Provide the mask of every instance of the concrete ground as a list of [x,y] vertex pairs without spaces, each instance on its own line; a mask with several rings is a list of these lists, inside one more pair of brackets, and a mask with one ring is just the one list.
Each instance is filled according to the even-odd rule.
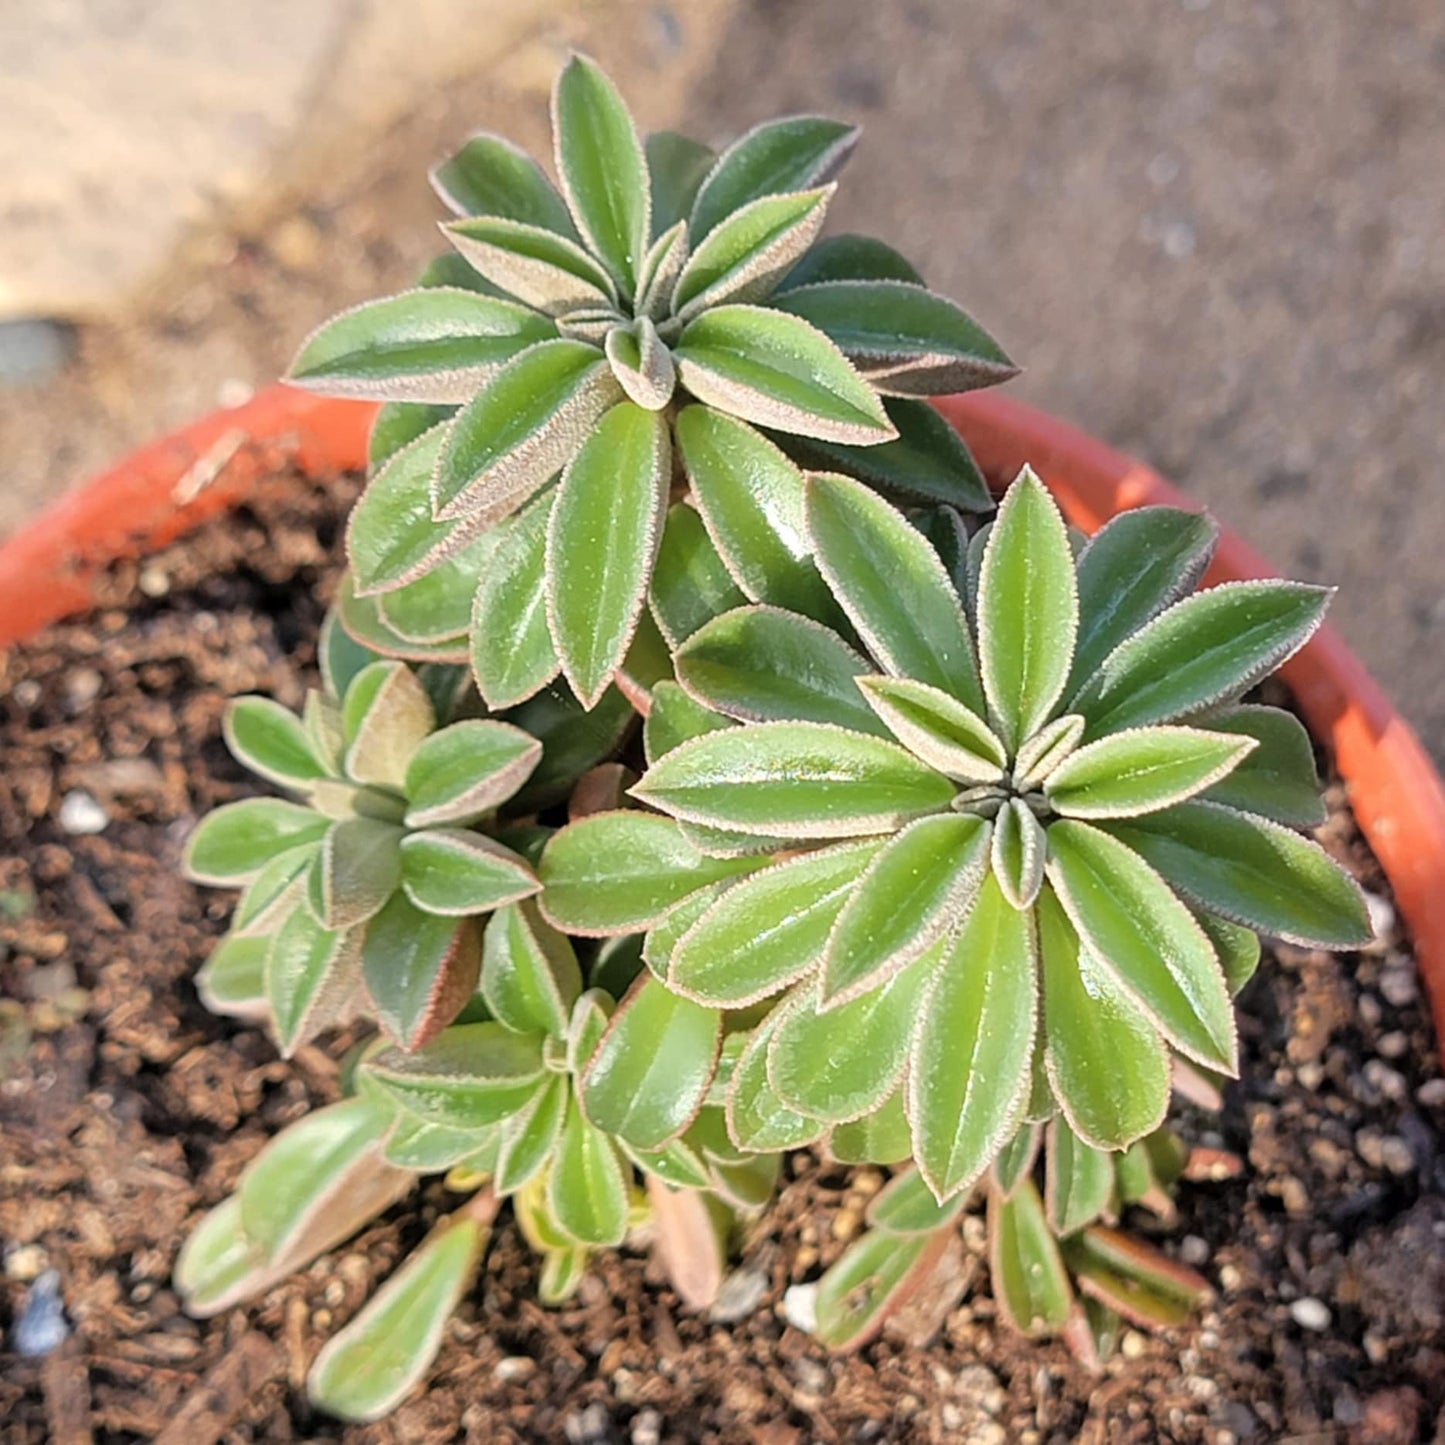
[[435,87],[381,132],[333,152],[303,206],[253,207],[242,224],[192,228],[161,283],[144,286],[122,312],[79,328],[76,357],[58,376],[0,392],[0,529],[128,446],[273,376],[310,325],[341,304],[399,285],[435,246],[424,166],[475,125],[503,130],[533,148],[545,145],[545,85],[567,43],[584,44],[615,72],[646,125],[672,124],[714,141],[780,110],[820,110],[861,120],[866,132],[833,214],[836,227],[871,231],[899,243],[936,286],[976,312],[1027,369],[1015,391],[1135,453],[1201,498],[1291,574],[1340,584],[1335,619],[1444,759],[1445,677],[1433,644],[1445,624],[1445,493],[1439,483],[1445,374],[1445,9],[1435,0],[1121,0],[1107,7],[993,0],[691,0],[686,4],[583,4],[557,6],[481,66]]

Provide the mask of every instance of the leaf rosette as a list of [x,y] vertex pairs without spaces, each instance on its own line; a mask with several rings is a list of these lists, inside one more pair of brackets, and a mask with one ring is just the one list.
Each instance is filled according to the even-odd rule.
[[[586,706],[594,705],[623,661],[672,538],[663,523],[676,477],[685,476],[708,528],[747,596],[797,606],[816,579],[796,541],[801,482],[791,458],[852,469],[892,493],[986,511],[989,497],[965,447],[917,397],[995,384],[1016,371],[994,340],[955,304],[928,291],[908,262],[880,242],[848,235],[818,240],[838,172],[858,139],[854,127],[809,115],[759,125],[719,154],[667,131],[641,139],[620,96],[594,63],[576,56],[561,71],[551,101],[559,188],[526,156],[496,135],[477,135],[432,174],[436,191],[457,217],[442,227],[456,253],[432,267],[417,289],[363,304],[327,322],[304,343],[289,372],[292,383],[324,393],[385,401],[371,443],[373,477],[351,520],[348,543],[354,590],[348,627],[373,614],[396,656],[471,641],[479,687],[494,708],[524,699],[560,672]],[[770,561],[730,546],[749,535],[783,558],[777,590],[758,579]]]
[[1095,1149],[1120,1150],[1157,1128],[1168,1104],[1172,1055],[1227,1076],[1238,1066],[1231,996],[1254,968],[1258,931],[1323,947],[1353,947],[1370,936],[1359,889],[1302,830],[1322,820],[1309,740],[1291,715],[1240,699],[1311,637],[1330,594],[1292,582],[1241,582],[1193,592],[1215,546],[1207,519],[1158,507],[1122,514],[1078,550],[1045,487],[1025,468],[992,523],[953,551],[952,573],[923,531],[864,484],[837,475],[809,474],[802,499],[810,555],[845,620],[836,630],[776,605],[745,605],[706,621],[676,650],[676,683],[656,686],[647,723],[649,767],[633,794],[652,810],[589,817],[555,836],[542,857],[543,910],[575,932],[649,931],[644,957],[671,991],[714,1008],[775,1004],[738,1060],[730,1116],[737,1140],[785,1147],[874,1116],[897,1099],[920,1174],[940,1200],[956,1196],[980,1177],[1025,1122],[1061,1114],[1077,1138]]

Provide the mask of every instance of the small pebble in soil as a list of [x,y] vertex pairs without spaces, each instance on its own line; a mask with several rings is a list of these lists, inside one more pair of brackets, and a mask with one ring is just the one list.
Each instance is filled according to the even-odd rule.
[[494,1366],[493,1375],[500,1382],[505,1383],[527,1379],[537,1371],[536,1360],[526,1356],[509,1356],[502,1359]]
[[103,685],[103,679],[100,673],[92,668],[77,668],[68,675],[64,687],[66,708],[73,714],[79,714],[92,704],[98,696]]
[[59,822],[62,830],[71,835],[94,835],[103,832],[110,822],[109,816],[93,795],[83,789],[75,789],[65,794],[59,812]]
[[639,1412],[632,1422],[630,1435],[631,1445],[661,1445],[663,1419],[659,1412],[651,1408],[645,1408]]
[[4,1272],[7,1277],[18,1282],[31,1282],[48,1266],[48,1257],[41,1246],[34,1244],[18,1245],[7,1252],[4,1258]]
[[1445,1078],[1434,1078],[1421,1085],[1416,1094],[1416,1098],[1419,1103],[1427,1107],[1445,1106]]
[[1415,1002],[1418,997],[1418,983],[1414,966],[1408,959],[1400,959],[1391,962],[1381,973],[1379,987],[1386,1001],[1395,1008],[1404,1008]]
[[709,1318],[718,1323],[734,1323],[751,1315],[758,1307],[767,1292],[769,1285],[768,1275],[755,1267],[745,1266],[734,1271],[725,1278],[719,1288],[717,1296],[709,1310]]
[[593,1403],[581,1410],[570,1413],[564,1421],[563,1430],[568,1445],[608,1445],[616,1439],[606,1407],[600,1403]]
[[137,584],[141,592],[149,598],[155,599],[165,596],[170,590],[171,583],[168,574],[160,568],[152,565],[142,568],[137,579]]
[[1211,1251],[1206,1241],[1199,1236],[1190,1234],[1183,1237],[1180,1242],[1179,1252],[1181,1260],[1187,1265],[1197,1268],[1208,1263]]
[[817,1283],[790,1286],[786,1291],[782,1303],[782,1312],[788,1324],[810,1335],[815,1332],[817,1324],[816,1305]]
[[1382,896],[1365,890],[1364,898],[1371,928],[1377,945],[1392,938],[1395,930],[1395,910],[1391,902]]
[[39,1274],[29,1288],[17,1319],[10,1332],[10,1342],[15,1353],[23,1357],[37,1358],[48,1354],[64,1342],[70,1331],[65,1319],[59,1272],[53,1269],[46,1269]]
[[1332,1321],[1332,1316],[1328,1307],[1320,1300],[1311,1296],[1305,1296],[1293,1302],[1289,1307],[1289,1313],[1294,1322],[1303,1329],[1315,1332],[1322,1332],[1328,1329]]

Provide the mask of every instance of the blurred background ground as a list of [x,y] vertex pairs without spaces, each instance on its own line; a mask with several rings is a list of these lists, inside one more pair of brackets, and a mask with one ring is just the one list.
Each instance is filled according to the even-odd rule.
[[66,487],[148,437],[272,379],[313,324],[343,305],[404,284],[438,245],[424,170],[474,127],[496,129],[545,154],[547,85],[569,45],[591,50],[618,79],[645,127],[676,126],[714,142],[780,110],[820,110],[862,121],[866,132],[832,216],[836,229],[866,229],[900,244],[936,286],[973,310],[1028,370],[1013,389],[1147,460],[1213,507],[1288,572],[1341,585],[1335,618],[1444,758],[1445,680],[1435,641],[1445,623],[1445,496],[1440,477],[1445,340],[1445,7],[1436,0],[1118,0],[1107,7],[983,0],[281,0],[226,7],[189,0],[36,0],[0,13],[0,317],[0,497],[0,534]]

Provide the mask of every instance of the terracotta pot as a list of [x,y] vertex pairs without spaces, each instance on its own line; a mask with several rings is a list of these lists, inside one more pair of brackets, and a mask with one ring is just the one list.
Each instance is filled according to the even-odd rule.
[[[321,399],[276,385],[234,410],[217,412],[152,444],[56,502],[0,548],[0,648],[92,603],[97,576],[115,560],[141,557],[241,500],[255,479],[289,466],[316,477],[363,466],[372,406]],[[1445,1038],[1445,785],[1415,735],[1332,627],[1326,626],[1282,671],[1311,730],[1331,750],[1362,831],[1390,880],[1400,909],[1413,934],[1417,959],[1431,999],[1438,1034]],[[964,434],[987,475],[1006,480],[1027,460],[1049,485],[1073,523],[1092,531],[1116,512],[1145,504],[1195,505],[1150,469],[1063,423],[1004,395],[989,392],[942,399],[939,410]],[[1208,582],[1278,575],[1249,546],[1226,530]]]

